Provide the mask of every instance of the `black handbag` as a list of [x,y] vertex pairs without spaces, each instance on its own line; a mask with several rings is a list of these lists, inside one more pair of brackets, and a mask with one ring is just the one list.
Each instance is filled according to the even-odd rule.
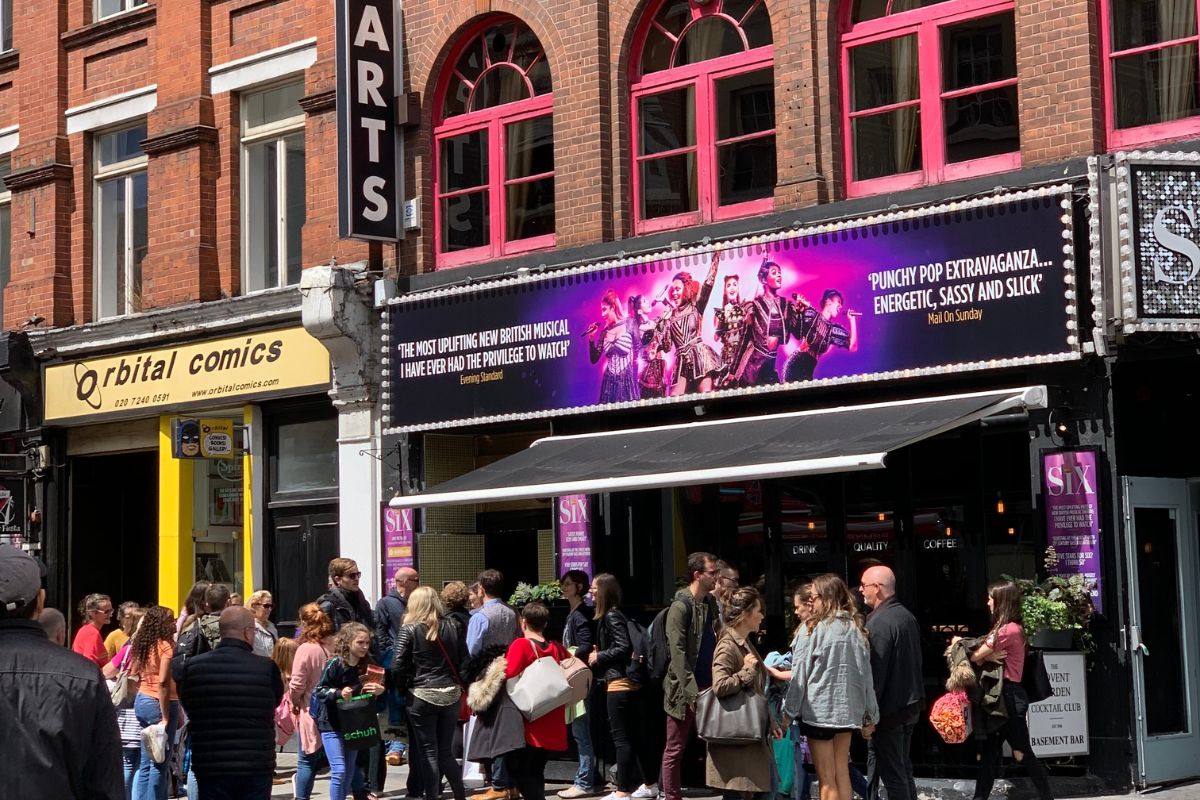
[[1053,695],[1053,690],[1044,661],[1044,652],[1034,649],[1027,652],[1025,660],[1021,684],[1031,704],[1045,700]]
[[337,700],[337,727],[346,749],[353,751],[367,750],[381,742],[376,699],[373,695],[359,695],[346,700]]

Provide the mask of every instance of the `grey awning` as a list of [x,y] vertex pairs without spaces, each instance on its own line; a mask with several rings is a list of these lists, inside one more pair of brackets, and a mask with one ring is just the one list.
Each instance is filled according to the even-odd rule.
[[882,468],[887,453],[999,412],[1046,407],[1046,387],[1026,387],[1004,390],[854,406],[540,439],[526,450],[432,487],[424,493],[393,498],[391,507],[421,507],[634,490]]

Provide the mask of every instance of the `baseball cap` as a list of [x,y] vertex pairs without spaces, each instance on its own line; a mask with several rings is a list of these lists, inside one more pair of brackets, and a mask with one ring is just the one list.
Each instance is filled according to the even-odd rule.
[[18,548],[5,544],[0,544],[0,612],[8,613],[27,608],[36,601],[41,585],[41,570],[37,561],[31,556]]

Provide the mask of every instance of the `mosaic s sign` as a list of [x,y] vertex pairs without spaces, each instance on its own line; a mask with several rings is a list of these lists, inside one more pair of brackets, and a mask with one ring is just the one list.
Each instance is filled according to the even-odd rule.
[[696,400],[706,395],[727,396],[801,390],[815,386],[976,370],[1079,357],[1074,284],[1072,209],[1069,187],[1049,187],[671,252],[407,296],[394,301],[384,312],[384,424],[392,431],[420,430],[484,420],[497,421]]
[[1139,293],[1138,300],[1140,314],[1147,317],[1200,318],[1200,168],[1181,164],[1177,166],[1137,165],[1133,169],[1135,217],[1137,221],[1137,257]]

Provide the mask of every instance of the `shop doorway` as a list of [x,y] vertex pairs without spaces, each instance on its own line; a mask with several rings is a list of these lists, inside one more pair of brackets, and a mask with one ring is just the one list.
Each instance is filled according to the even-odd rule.
[[[158,547],[157,530],[158,493],[157,452],[133,452],[111,455],[73,457],[71,464],[71,488],[69,564],[70,603],[74,606],[88,593],[104,593],[111,597],[115,606],[125,601],[134,601],[144,605],[158,601]],[[74,616],[69,609],[63,609],[75,629]]]
[[292,629],[297,625],[300,606],[314,601],[326,591],[328,582],[328,562],[339,555],[339,529],[337,508],[333,507],[306,512],[295,509],[272,516],[272,563],[274,574],[270,576],[270,583],[274,588],[275,612],[280,625]]
[[1200,691],[1195,665],[1200,661],[1196,576],[1200,570],[1200,549],[1197,544],[1200,482],[1176,479],[1124,478],[1129,596],[1129,614],[1126,638],[1131,655],[1134,685],[1135,719],[1140,784],[1158,783],[1197,775],[1200,761]]

